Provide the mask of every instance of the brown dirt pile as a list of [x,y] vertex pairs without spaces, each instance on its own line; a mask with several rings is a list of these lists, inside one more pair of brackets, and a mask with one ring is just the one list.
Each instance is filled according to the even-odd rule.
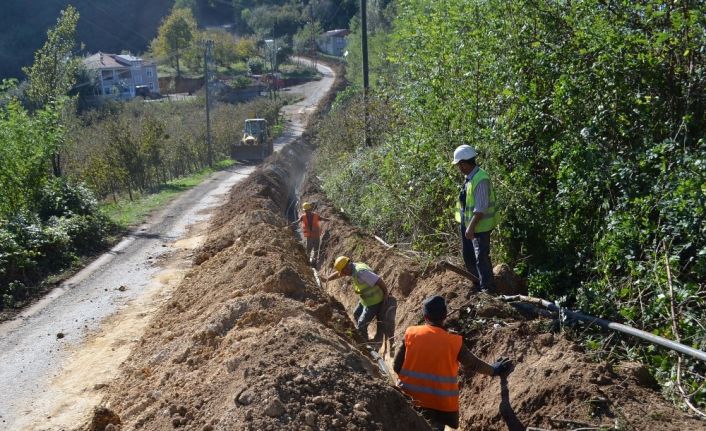
[[171,430],[425,430],[429,427],[414,411],[402,395],[386,383],[379,370],[351,341],[352,326],[343,309],[331,300],[317,285],[305,258],[303,249],[282,216],[289,205],[291,191],[304,164],[296,155],[302,149],[299,143],[275,157],[234,189],[228,203],[220,211],[205,246],[195,258],[199,265],[187,275],[165,308],[161,310],[122,369],[122,376],[111,384],[101,415],[121,422],[110,429]]
[[[321,262],[323,274],[331,272],[331,264],[337,255],[349,255],[353,260],[367,262],[392,288],[393,311],[387,314],[393,321],[392,327],[378,331],[374,324],[370,326],[370,334],[381,338],[382,332],[391,331],[400,343],[406,327],[421,323],[421,302],[428,296],[439,294],[446,298],[450,307],[449,325],[464,335],[468,348],[489,363],[502,355],[515,359],[516,369],[506,378],[492,378],[482,375],[464,376],[461,394],[461,430],[524,430],[527,426],[545,429],[706,430],[705,423],[677,409],[657,392],[643,368],[632,364],[601,364],[593,362],[580,346],[561,334],[551,334],[548,321],[527,320],[512,307],[490,295],[474,293],[471,282],[439,265],[420,262],[393,248],[389,248],[348,224],[344,215],[332,209],[314,181],[308,181],[303,190],[302,200],[316,202],[321,213],[333,221],[326,223],[327,237],[323,245]],[[328,283],[325,290],[344,306],[350,315],[357,302],[348,279]],[[527,288],[499,265],[496,269],[496,278],[505,288],[514,283],[514,291]],[[391,365],[391,356],[387,356],[387,362]]]

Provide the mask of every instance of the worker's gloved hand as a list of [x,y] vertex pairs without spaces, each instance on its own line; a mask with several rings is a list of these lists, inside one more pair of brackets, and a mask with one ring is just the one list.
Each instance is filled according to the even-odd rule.
[[491,365],[493,369],[493,376],[498,376],[503,375],[508,373],[512,370],[513,366],[512,360],[506,357],[500,357]]

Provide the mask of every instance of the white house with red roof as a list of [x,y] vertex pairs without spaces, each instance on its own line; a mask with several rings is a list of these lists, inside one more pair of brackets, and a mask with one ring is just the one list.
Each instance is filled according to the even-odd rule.
[[110,54],[99,52],[84,59],[83,61],[85,68],[95,74],[95,91],[96,95],[110,96],[118,98],[129,99],[139,95],[156,94],[160,93],[157,74],[157,67],[155,63],[129,54]]

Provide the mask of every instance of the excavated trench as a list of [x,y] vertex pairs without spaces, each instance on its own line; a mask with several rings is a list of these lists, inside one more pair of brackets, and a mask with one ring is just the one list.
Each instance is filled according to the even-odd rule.
[[[97,430],[426,430],[430,429],[404,396],[393,387],[366,347],[357,341],[350,315],[357,301],[346,279],[319,286],[296,234],[287,224],[306,165],[305,154],[312,152],[305,141],[298,141],[272,157],[234,190],[213,220],[206,244],[195,256],[195,265],[154,319],[121,370],[121,376],[109,384],[107,396],[84,429]],[[326,274],[335,255],[346,254],[373,267],[389,284],[395,306],[388,314],[390,324],[369,329],[379,341],[385,331],[389,339],[379,351],[388,363],[405,327],[420,322],[420,302],[429,295],[442,294],[454,311],[450,324],[465,335],[468,347],[488,362],[501,355],[515,358],[516,368],[507,378],[462,375],[461,422],[462,430],[584,429],[661,430],[705,430],[704,423],[684,414],[662,398],[639,366],[627,364],[616,366],[591,362],[581,348],[563,335],[547,332],[547,322],[528,319],[492,296],[472,293],[470,282],[438,265],[426,266],[394,249],[388,248],[352,226],[329,205],[314,181],[304,182],[299,198],[316,203],[320,212],[333,220],[325,224],[324,244],[320,258]]]

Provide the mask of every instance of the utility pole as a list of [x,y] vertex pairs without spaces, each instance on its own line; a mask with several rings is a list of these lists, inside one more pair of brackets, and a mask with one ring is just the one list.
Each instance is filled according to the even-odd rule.
[[368,55],[367,22],[367,0],[360,0],[361,22],[362,48],[362,55],[364,102],[364,140],[366,146],[371,146],[369,131],[369,118],[368,103],[369,81]]
[[207,152],[207,159],[209,167],[213,167],[213,155],[211,137],[210,112],[210,77],[208,65],[209,65],[210,57],[213,44],[213,40],[207,40],[205,44],[204,65],[205,94],[206,106],[206,130]]

